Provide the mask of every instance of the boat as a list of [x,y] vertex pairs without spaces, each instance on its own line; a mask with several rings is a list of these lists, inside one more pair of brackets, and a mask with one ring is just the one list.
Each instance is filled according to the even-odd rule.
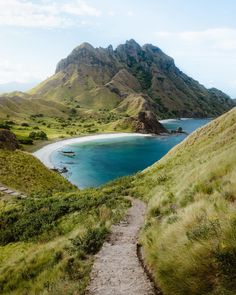
[[71,151],[61,151],[61,153],[67,156],[70,156],[71,157],[75,156],[75,152]]

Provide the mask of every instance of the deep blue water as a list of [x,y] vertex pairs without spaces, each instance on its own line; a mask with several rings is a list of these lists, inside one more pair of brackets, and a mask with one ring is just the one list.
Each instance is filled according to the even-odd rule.
[[[142,170],[151,165],[162,157],[174,146],[183,140],[188,135],[182,134],[177,135],[150,137],[137,137],[139,136],[109,139],[95,140],[91,142],[69,145],[58,150],[53,153],[51,159],[56,168],[66,167],[69,171],[63,175],[80,188],[95,187],[103,184],[118,177],[130,175]],[[185,120],[177,120],[164,123],[165,127],[168,129],[175,129],[181,126],[185,132],[190,133],[199,127],[204,125],[210,121],[210,119],[187,119]],[[61,152],[62,151],[73,151],[75,156],[66,155]]]

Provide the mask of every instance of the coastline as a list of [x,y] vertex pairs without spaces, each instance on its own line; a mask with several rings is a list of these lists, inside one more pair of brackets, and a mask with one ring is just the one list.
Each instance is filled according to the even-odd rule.
[[62,140],[51,143],[48,144],[33,153],[32,154],[41,161],[44,165],[50,169],[51,169],[55,168],[51,160],[51,156],[53,152],[65,146],[76,143],[82,143],[96,140],[101,139],[110,139],[114,138],[131,137],[139,136],[142,137],[151,137],[154,135],[150,134],[130,133],[106,133],[102,134],[98,134],[94,135],[83,136],[72,138]]

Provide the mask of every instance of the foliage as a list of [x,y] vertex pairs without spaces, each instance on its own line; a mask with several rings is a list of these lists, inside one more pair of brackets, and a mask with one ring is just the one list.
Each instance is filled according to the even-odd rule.
[[236,293],[235,267],[236,263],[236,236],[235,228],[236,212],[234,204],[236,197],[236,116],[236,109],[233,110],[193,133],[183,142],[170,151],[165,157],[151,167],[140,173],[133,178],[130,194],[143,198],[149,202],[149,210],[145,226],[141,236],[141,240],[144,246],[147,263],[153,271],[156,282],[161,288],[164,294],[173,295],[191,294],[195,295],[226,294],[232,295]]
[[[236,212],[234,204],[236,197],[236,160],[235,156],[236,146],[236,108],[230,112],[197,131],[176,147],[157,163],[136,175],[119,179],[100,188],[77,191],[58,175],[44,169],[39,162],[27,153],[0,151],[0,180],[7,184],[24,189],[32,193],[27,199],[21,200],[16,199],[0,202],[0,238],[1,242],[0,251],[0,292],[4,294],[24,294],[25,290],[30,294],[40,293],[49,294],[74,294],[79,291],[82,295],[88,281],[92,263],[92,255],[98,251],[106,236],[111,224],[120,220],[130,203],[124,197],[129,195],[147,200],[149,209],[141,237],[141,241],[144,247],[146,260],[153,272],[156,283],[160,286],[164,294],[173,295],[191,294],[196,295],[214,295],[227,294],[232,295],[236,293],[235,275],[236,267]],[[26,178],[31,184],[27,186]]]
[[33,139],[28,137],[29,136],[17,136],[17,139],[20,144],[31,145],[33,144]]
[[48,138],[47,139],[47,134],[43,131],[39,130],[41,131],[33,131],[29,134],[29,138],[33,139],[34,140],[47,140]]
[[4,123],[0,123],[0,129],[5,129],[10,130],[11,128],[10,124]]
[[88,229],[88,230],[84,236],[79,235],[74,239],[72,239],[72,243],[74,247],[78,248],[85,252],[87,254],[94,254],[99,250],[102,245],[104,240],[106,237],[108,233],[108,231],[107,229],[104,225],[93,229]]
[[32,194],[43,193],[49,193],[61,191],[67,191],[73,188],[71,184],[61,176],[55,172],[51,171],[44,166],[40,161],[33,156],[25,152],[19,150],[14,152],[0,149],[0,183],[25,193],[28,195]]
[[[107,235],[111,224],[121,219],[130,203],[122,197],[122,179],[113,184],[109,184],[100,189],[92,189],[62,193],[50,194],[40,193],[22,200],[12,199],[2,205],[0,219],[0,238],[2,246],[0,246],[0,260],[1,264],[0,275],[0,291],[2,295],[11,292],[17,294],[23,294],[25,289],[30,294],[40,293],[49,294],[75,294],[75,292],[83,292],[88,282],[92,259],[91,256],[98,251]],[[127,183],[126,178],[123,185]]]

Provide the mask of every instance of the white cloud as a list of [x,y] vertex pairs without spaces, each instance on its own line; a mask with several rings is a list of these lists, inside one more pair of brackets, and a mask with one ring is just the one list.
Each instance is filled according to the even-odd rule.
[[84,1],[76,1],[74,0],[62,2],[60,4],[57,2],[50,2],[42,1],[37,4],[30,0],[0,0],[0,26],[12,26],[50,28],[60,28],[74,26],[79,24],[78,16],[97,17],[102,13],[94,7],[89,5]]
[[74,1],[76,2],[67,3],[62,6],[62,11],[63,11],[70,14],[74,14],[80,16],[99,16],[101,15],[101,11],[89,5],[83,1]]
[[112,10],[110,11],[108,11],[108,15],[111,16],[115,16],[116,14],[116,12]]
[[155,43],[175,59],[177,65],[180,66],[183,71],[197,79],[208,87],[213,86],[220,88],[233,96],[236,96],[236,84],[233,80],[235,76],[236,60],[236,28],[213,28],[199,31],[187,31],[177,32],[163,31],[154,33]]
[[225,51],[226,50],[236,50],[236,29],[226,28],[213,28],[215,29],[210,29],[199,31],[194,31],[172,32],[156,32],[156,36],[159,38],[167,38],[165,39],[171,38],[183,42],[187,45],[200,45],[211,46],[212,49]]
[[[236,78],[235,80],[229,81],[229,85],[232,87],[236,88]],[[236,94],[235,97],[236,99]]]
[[130,11],[127,12],[127,16],[133,16],[134,14],[134,12],[130,10]]
[[14,63],[14,64],[7,60],[4,60],[0,61],[0,84],[3,84],[8,83],[13,81],[17,82],[22,83],[30,82],[36,80],[40,80],[44,77],[38,73],[37,74],[37,78],[36,76],[32,76],[32,72],[27,70],[24,65],[18,63]]

